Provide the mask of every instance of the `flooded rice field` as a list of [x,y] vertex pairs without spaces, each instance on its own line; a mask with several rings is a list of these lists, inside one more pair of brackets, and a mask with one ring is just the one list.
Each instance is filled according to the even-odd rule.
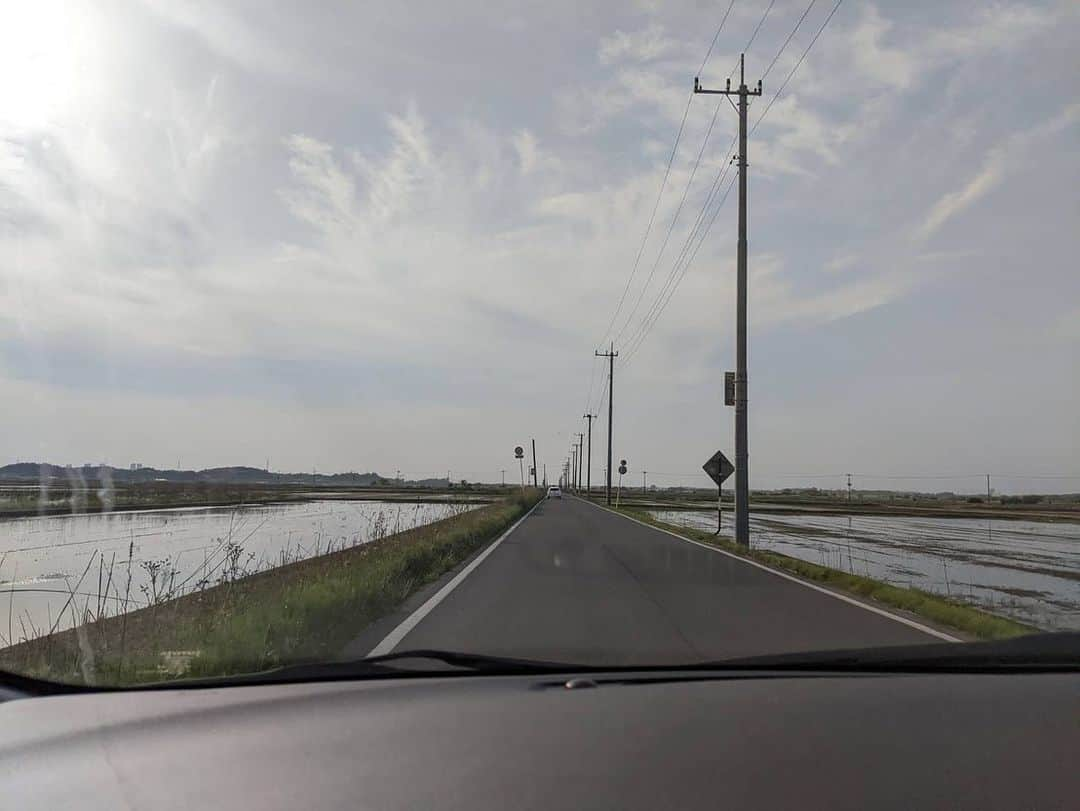
[[[751,541],[754,548],[768,550],[906,587],[913,587],[958,599],[984,609],[1047,630],[1080,630],[1080,524],[1014,520],[797,514],[787,515],[751,515]],[[715,531],[716,512],[652,510],[655,518],[673,524]],[[725,513],[725,533],[730,529],[731,513]]]
[[0,646],[33,637],[51,629],[71,628],[75,616],[109,616],[297,560],[364,543],[476,508],[475,503],[355,501],[338,499],[228,507],[195,507],[2,519],[0,523]]

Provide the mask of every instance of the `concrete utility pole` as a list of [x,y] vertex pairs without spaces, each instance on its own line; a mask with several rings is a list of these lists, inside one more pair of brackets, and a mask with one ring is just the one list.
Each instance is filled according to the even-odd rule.
[[749,97],[762,95],[762,82],[758,81],[756,89],[750,91],[745,82],[744,55],[740,55],[740,83],[737,90],[732,90],[729,79],[725,90],[706,90],[700,86],[699,78],[695,77],[694,92],[738,97],[739,137],[739,205],[737,259],[737,311],[735,433],[735,475],[736,479],[735,496],[735,541],[749,547],[749,477],[747,355],[747,116]]
[[577,444],[577,476],[578,488],[580,491],[583,480],[582,474],[584,465],[584,434],[580,432],[576,434],[579,438]]
[[587,414],[583,415],[588,422],[587,456],[586,469],[586,493],[591,493],[591,431],[592,419],[597,415]]
[[646,477],[648,472],[644,470],[642,471],[643,479],[643,488],[642,492],[644,496],[647,491],[647,481]]
[[532,464],[533,482],[535,488],[537,484],[536,451],[535,440],[533,437],[532,442]]
[[986,473],[987,489],[987,502],[989,505],[991,498],[991,475]]
[[595,350],[594,355],[600,357],[607,357],[609,361],[609,372],[608,395],[609,400],[608,423],[607,466],[605,470],[606,488],[606,504],[611,506],[611,481],[612,459],[612,436],[613,406],[613,377],[614,359],[618,356],[618,352],[614,350],[612,342],[607,353],[602,353]]

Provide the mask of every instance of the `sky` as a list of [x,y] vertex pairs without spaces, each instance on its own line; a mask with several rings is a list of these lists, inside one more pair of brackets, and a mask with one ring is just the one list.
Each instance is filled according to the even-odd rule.
[[242,464],[279,470],[362,471],[494,481],[519,477],[512,449],[536,438],[539,462],[554,479],[587,412],[594,414],[593,482],[601,480],[607,427],[603,362],[593,351],[615,344],[614,457],[629,460],[628,484],[707,484],[699,466],[718,448],[733,457],[733,410],[723,405],[723,372],[734,367],[736,193],[729,158],[738,118],[723,96],[690,96],[693,78],[721,87],[745,48],[747,82],[763,78],[764,95],[751,106],[749,158],[751,486],[840,486],[851,471],[857,487],[983,491],[988,471],[1001,492],[1080,491],[1080,51],[1080,10],[1074,2],[843,2],[801,62],[835,0],[679,2],[362,3],[56,2],[10,3],[0,44],[0,459],[192,468]]

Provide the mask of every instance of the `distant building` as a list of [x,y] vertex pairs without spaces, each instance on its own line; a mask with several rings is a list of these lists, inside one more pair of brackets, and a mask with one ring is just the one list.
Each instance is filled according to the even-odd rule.
[[136,463],[134,462],[130,464],[130,469],[131,471],[135,471],[139,470],[144,466],[140,463]]

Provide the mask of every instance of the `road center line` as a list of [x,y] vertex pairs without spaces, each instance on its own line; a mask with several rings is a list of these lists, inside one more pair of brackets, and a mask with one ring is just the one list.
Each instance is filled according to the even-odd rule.
[[731,558],[852,605],[895,621],[944,641],[951,642],[962,642],[963,640],[923,624],[806,581],[794,576],[749,559],[741,557],[725,550],[700,542],[663,528],[657,527],[587,499],[578,499],[595,507],[683,541]]
[[390,653],[402,640],[413,629],[433,610],[513,532],[541,504],[546,500],[542,498],[508,529],[485,549],[470,563],[381,640],[366,656],[378,656]]

